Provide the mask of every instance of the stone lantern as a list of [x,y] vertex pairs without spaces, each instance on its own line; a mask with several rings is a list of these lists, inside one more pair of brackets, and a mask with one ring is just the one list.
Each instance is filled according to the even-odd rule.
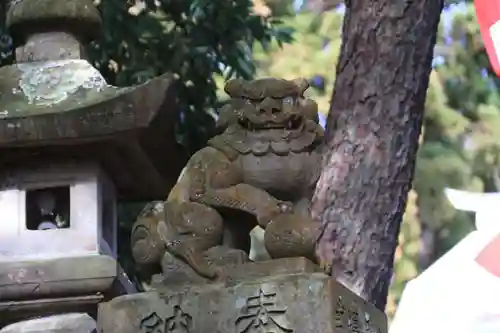
[[30,317],[74,311],[91,313],[104,298],[135,291],[117,261],[117,200],[140,201],[165,199],[183,163],[174,158],[176,146],[173,133],[175,114],[172,78],[168,73],[139,86],[120,88],[108,85],[99,72],[85,59],[83,44],[98,36],[102,20],[91,0],[25,0],[14,2],[7,15],[7,24],[15,43],[16,64],[0,68],[0,224],[0,325]]

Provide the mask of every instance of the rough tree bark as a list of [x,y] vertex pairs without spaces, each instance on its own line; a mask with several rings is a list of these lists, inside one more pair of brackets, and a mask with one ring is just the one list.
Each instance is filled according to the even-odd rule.
[[328,273],[381,310],[385,308],[393,267],[393,261],[400,225],[412,179],[434,46],[443,0],[351,0],[346,2],[346,11],[343,26],[343,40],[330,112],[327,121],[326,138],[322,172],[313,200],[312,210],[313,218],[322,223],[322,232],[318,240],[316,251]]

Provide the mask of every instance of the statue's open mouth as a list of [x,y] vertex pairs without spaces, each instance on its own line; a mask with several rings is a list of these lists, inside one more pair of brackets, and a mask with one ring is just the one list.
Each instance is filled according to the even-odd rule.
[[246,129],[252,131],[258,131],[275,129],[288,130],[297,130],[301,128],[303,124],[303,117],[296,115],[286,117],[286,119],[263,119],[256,116],[254,120],[247,117],[240,119],[239,124]]

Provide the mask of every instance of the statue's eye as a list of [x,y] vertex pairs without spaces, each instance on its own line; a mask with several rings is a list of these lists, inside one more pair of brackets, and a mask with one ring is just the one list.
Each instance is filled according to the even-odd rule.
[[246,99],[245,97],[244,102],[246,105],[252,105],[253,103],[254,102],[250,99]]
[[283,99],[283,103],[285,104],[294,105],[296,101],[296,98],[292,96],[288,96],[284,98]]

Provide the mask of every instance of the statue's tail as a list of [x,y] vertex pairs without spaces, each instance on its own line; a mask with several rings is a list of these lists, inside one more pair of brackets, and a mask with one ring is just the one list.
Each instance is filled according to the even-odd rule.
[[133,258],[137,264],[146,265],[154,265],[159,264],[165,251],[165,244],[157,231],[158,229],[158,223],[163,220],[163,202],[153,202],[146,205],[132,228],[131,239],[131,246]]

